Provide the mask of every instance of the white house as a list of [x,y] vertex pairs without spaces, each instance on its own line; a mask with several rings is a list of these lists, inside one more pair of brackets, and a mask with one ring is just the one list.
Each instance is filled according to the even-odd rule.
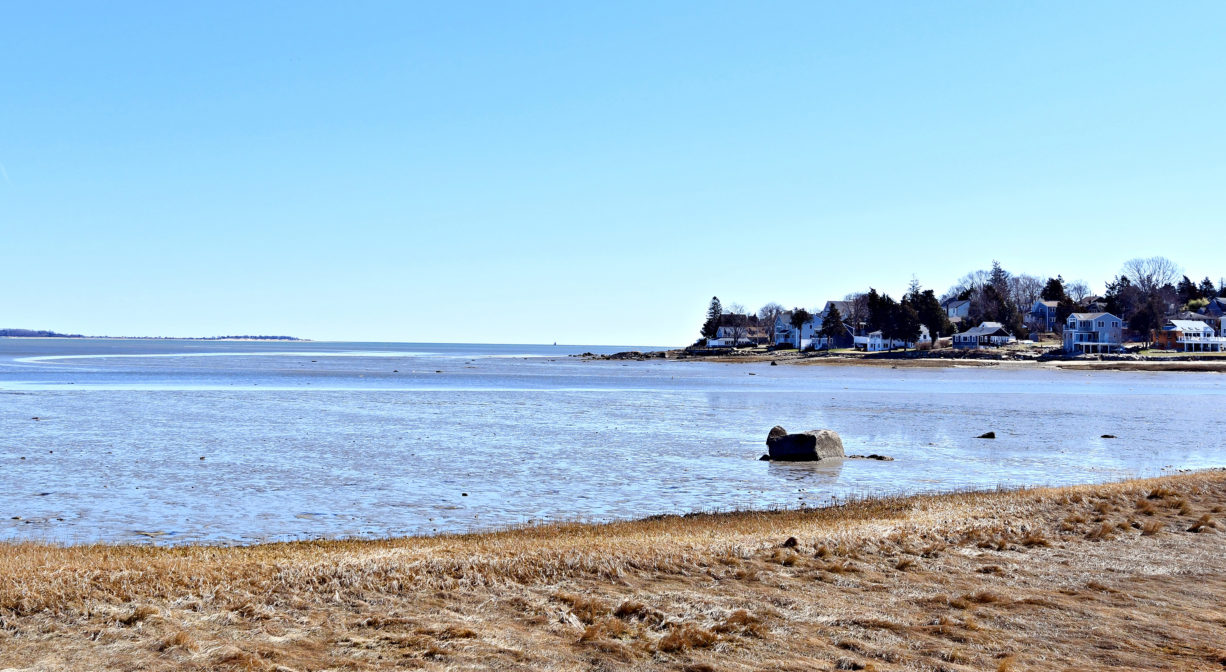
[[863,350],[867,352],[877,352],[900,348],[914,348],[920,345],[931,344],[932,340],[927,326],[921,325],[919,338],[914,342],[905,342],[899,339],[893,339],[892,343],[884,337],[883,332],[879,330],[871,332],[865,335],[854,337],[854,347],[859,350]]
[[1107,353],[1119,351],[1123,343],[1122,322],[1120,318],[1105,312],[1095,312],[1093,313],[1074,313],[1069,316],[1065,324],[1063,339],[1064,350],[1071,353]]
[[746,346],[755,344],[755,340],[751,337],[749,328],[744,326],[737,327],[729,326],[721,326],[717,328],[716,337],[712,339],[707,339],[707,347],[712,348]]
[[952,338],[952,344],[954,348],[963,349],[975,349],[987,347],[998,347],[1016,341],[1015,337],[999,322],[984,322],[977,326],[956,334]]
[[774,327],[774,337],[773,341],[776,346],[783,345],[790,345],[798,349],[803,350],[815,345],[814,340],[820,330],[820,318],[815,316],[803,324],[799,330],[793,327],[791,323],[792,311],[786,311],[777,317]]

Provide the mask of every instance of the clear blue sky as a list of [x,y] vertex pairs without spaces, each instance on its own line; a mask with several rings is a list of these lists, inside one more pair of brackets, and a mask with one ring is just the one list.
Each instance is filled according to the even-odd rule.
[[1168,255],[1195,277],[1226,275],[1220,243],[1226,218],[1226,2],[1021,2],[702,2],[248,3],[1,3],[0,33],[0,326],[105,334],[282,333],[320,339],[641,344],[682,344],[693,339],[711,295],[755,309],[767,301],[810,307],[870,286],[898,295],[913,275],[939,292],[965,273],[998,259],[1011,271],[1087,280],[1096,290],[1131,256]]

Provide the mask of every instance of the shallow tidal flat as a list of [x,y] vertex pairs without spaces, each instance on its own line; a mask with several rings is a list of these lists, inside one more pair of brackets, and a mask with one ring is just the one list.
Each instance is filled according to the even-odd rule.
[[[1221,374],[971,368],[895,369],[882,366],[781,366],[670,361],[591,361],[569,356],[592,348],[371,343],[293,343],[0,339],[0,540],[66,543],[250,544],[330,538],[382,538],[485,531],[538,522],[634,520],[655,514],[818,506],[856,496],[1102,482],[1222,466],[1220,429],[1213,421],[1226,390]],[[848,453],[888,455],[893,462],[850,460],[808,465],[759,462],[768,429],[778,424],[795,431],[826,428],[839,432]],[[991,430],[993,442],[974,438]]]
[[1102,485],[873,499],[821,509],[664,517],[602,525],[556,524],[488,534],[367,541],[320,541],[238,547],[58,546],[23,543],[0,545],[0,659],[7,668],[48,670],[113,669],[351,670],[430,669],[890,670],[1221,669],[1226,662],[1226,529],[1226,472],[1216,471]]

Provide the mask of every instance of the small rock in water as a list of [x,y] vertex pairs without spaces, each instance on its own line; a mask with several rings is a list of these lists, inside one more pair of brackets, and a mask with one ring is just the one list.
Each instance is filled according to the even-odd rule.
[[468,493],[467,492],[463,492],[462,495],[463,497],[467,497],[468,495]]
[[771,457],[767,454],[763,454],[759,459],[759,461],[770,461]]
[[37,416],[35,416],[31,419],[37,421],[41,419]]
[[770,363],[771,366],[778,366],[777,361],[772,360]]
[[1118,438],[1117,436],[1110,434],[1105,434],[1100,437],[1100,438],[1105,439],[1113,439]]
[[983,434],[976,437],[976,438],[981,439],[996,439],[995,431],[990,431]]

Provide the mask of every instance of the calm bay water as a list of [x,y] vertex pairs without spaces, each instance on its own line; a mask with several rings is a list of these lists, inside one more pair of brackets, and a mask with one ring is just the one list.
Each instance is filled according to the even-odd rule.
[[[376,343],[0,339],[0,540],[210,542],[239,543],[335,536],[372,537],[474,530],[555,519],[602,520],[711,509],[816,505],[849,495],[1086,482],[1226,465],[1217,412],[1226,396],[1226,378],[1218,374],[812,367],[675,362],[581,361],[568,353],[619,351],[627,348]],[[849,454],[885,453],[893,462],[850,460],[824,465],[760,463],[766,432],[776,423],[792,430],[826,427],[840,432]],[[997,433],[995,442],[972,438],[989,429]]]

